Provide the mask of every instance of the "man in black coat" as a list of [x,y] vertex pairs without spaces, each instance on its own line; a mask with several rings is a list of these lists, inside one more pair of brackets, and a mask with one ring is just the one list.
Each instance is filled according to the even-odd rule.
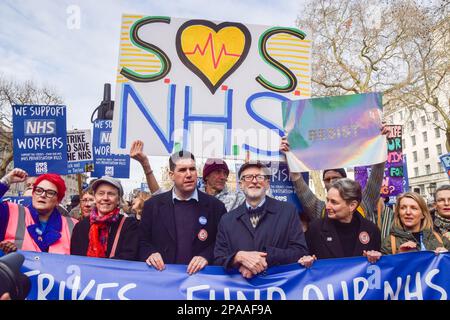
[[298,213],[294,205],[267,197],[266,192],[269,187],[270,170],[260,162],[250,163],[243,164],[239,171],[240,186],[246,197],[246,202],[222,217],[219,227],[214,254],[216,265],[221,265],[228,269],[239,268],[240,273],[246,278],[250,278],[272,266],[294,263],[301,257],[308,254],[307,248]]
[[179,151],[169,158],[169,175],[175,185],[172,190],[155,196],[145,202],[140,224],[139,223],[140,256],[141,260],[161,271],[165,268],[165,263],[174,264],[187,264],[187,273],[192,274],[197,272],[213,261],[213,253],[217,231],[217,227],[221,217],[226,211],[224,204],[215,198],[196,189],[197,179],[197,174],[194,155],[186,151]]

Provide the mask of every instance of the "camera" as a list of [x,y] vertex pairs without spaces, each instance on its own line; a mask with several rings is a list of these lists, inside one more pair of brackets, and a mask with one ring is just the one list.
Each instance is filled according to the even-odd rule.
[[31,284],[29,278],[20,272],[20,269],[25,259],[23,255],[17,252],[13,252],[3,256],[4,257],[0,257],[0,298],[4,293],[8,292],[12,300],[24,300],[28,295],[30,290]]

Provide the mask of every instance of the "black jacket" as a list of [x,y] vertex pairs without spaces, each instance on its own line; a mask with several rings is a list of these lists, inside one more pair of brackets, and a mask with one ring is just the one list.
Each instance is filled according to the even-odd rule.
[[219,229],[214,252],[215,259],[214,263],[229,268],[234,257],[238,251],[254,251],[267,252],[267,256],[266,260],[269,266],[288,264],[297,262],[300,257],[308,254],[308,250],[302,228],[300,219],[295,206],[289,203],[276,200],[266,196],[265,211],[256,228],[253,227],[248,216],[245,202],[237,208],[224,215],[219,225]]
[[[139,252],[140,260],[145,261],[151,254],[159,252],[165,264],[175,264],[176,254],[176,230],[174,212],[174,206],[172,196],[172,189],[170,191],[154,196],[144,203],[144,207],[139,225],[139,236],[140,248]],[[198,214],[198,218],[205,217],[207,222],[203,226],[199,221],[192,235],[193,242],[192,247],[193,256],[201,256],[208,260],[212,264],[214,246],[216,241],[217,229],[221,216],[226,213],[226,209],[223,203],[214,197],[200,191],[198,191],[198,197],[200,209]],[[202,241],[198,238],[198,234],[201,229],[207,230],[207,236],[206,240]]]
[[[315,254],[318,259],[335,258],[340,258],[344,257],[343,249],[336,229],[332,221],[327,217],[313,221],[310,225],[306,234],[306,239],[311,255]],[[353,216],[360,220],[360,224],[357,241],[354,249],[353,256],[363,256],[363,250],[375,250],[380,251],[381,243],[381,233],[375,224],[356,213]]]
[[[108,238],[106,257],[109,257],[115,238],[119,224],[122,219],[126,219],[124,223],[119,237],[115,254],[112,258],[126,260],[138,260],[138,224],[135,219],[121,215],[119,220],[111,224],[110,231]],[[87,217],[75,225],[71,239],[71,254],[74,255],[86,256],[89,243],[90,220]]]

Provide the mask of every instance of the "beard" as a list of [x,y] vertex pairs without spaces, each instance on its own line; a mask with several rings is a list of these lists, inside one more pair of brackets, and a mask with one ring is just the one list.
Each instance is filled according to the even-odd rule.
[[244,188],[243,191],[247,199],[248,198],[250,200],[254,200],[262,198],[266,193],[266,188],[262,187],[260,188]]

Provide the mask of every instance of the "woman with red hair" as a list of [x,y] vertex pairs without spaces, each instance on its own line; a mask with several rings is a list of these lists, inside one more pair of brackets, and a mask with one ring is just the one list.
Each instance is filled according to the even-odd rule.
[[[70,240],[73,228],[78,221],[69,217],[63,217],[56,208],[65,196],[66,188],[64,181],[59,175],[48,173],[38,177],[33,184],[32,199],[32,206],[28,208],[12,202],[4,202],[0,203],[0,249],[7,253],[18,249],[28,251],[32,251],[65,254],[70,254]],[[23,169],[16,168],[6,175],[0,181],[0,197],[4,195],[9,188],[10,184],[24,182],[27,177],[27,173]]]

